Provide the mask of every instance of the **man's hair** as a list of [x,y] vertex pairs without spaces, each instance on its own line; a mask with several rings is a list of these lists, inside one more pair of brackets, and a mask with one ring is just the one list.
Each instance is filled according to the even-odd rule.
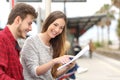
[[34,8],[30,5],[23,3],[19,3],[15,5],[11,11],[9,15],[7,24],[12,24],[13,23],[15,18],[18,16],[20,16],[22,20],[24,20],[28,14],[34,16],[32,17],[37,18],[37,14]]

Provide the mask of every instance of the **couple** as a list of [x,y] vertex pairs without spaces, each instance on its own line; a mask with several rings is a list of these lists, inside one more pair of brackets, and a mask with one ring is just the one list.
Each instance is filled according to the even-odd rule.
[[[0,80],[52,80],[55,78],[60,76],[65,73],[73,67],[74,67],[75,63],[73,63],[65,67],[64,69],[57,71],[57,68],[61,65],[66,63],[70,61],[69,57],[72,57],[69,55],[64,55],[65,51],[66,30],[67,20],[65,14],[60,11],[55,11],[50,14],[46,19],[43,24],[42,30],[41,33],[40,33],[35,36],[31,36],[27,38],[22,49],[20,53],[20,49],[18,46],[17,39],[21,38],[25,39],[28,32],[32,30],[32,23],[37,16],[37,14],[32,6],[29,5],[24,3],[17,3],[11,11],[9,15],[7,24],[5,28],[1,31],[0,32]],[[21,57],[21,63],[20,60],[20,55]],[[21,64],[22,61],[22,66]]]

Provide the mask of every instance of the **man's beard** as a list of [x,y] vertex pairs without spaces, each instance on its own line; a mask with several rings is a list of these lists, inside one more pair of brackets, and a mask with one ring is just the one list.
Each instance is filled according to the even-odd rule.
[[21,24],[20,24],[17,29],[17,34],[18,38],[22,38],[24,39],[27,38],[22,35],[22,33],[23,33],[21,28]]

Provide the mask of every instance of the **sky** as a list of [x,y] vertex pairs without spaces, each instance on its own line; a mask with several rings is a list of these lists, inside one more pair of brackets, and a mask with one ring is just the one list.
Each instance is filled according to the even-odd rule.
[[[67,17],[79,17],[86,16],[90,16],[94,15],[96,11],[97,11],[105,4],[111,4],[111,0],[87,0],[87,2],[76,2],[74,3],[70,2],[66,3],[66,13]],[[10,3],[6,2],[6,0],[0,0],[0,11],[1,9],[0,16],[0,26],[3,28],[5,26],[7,19],[10,9]],[[95,34],[97,33],[96,30],[97,30],[96,27],[97,26],[94,26],[89,30],[80,38],[81,42],[83,42],[83,43],[87,41],[92,38],[94,40],[96,40],[97,35]],[[55,2],[51,4],[51,11],[60,10],[64,12],[64,3],[60,2],[62,3],[55,3]],[[112,20],[111,31],[111,35],[110,33],[111,39],[112,40],[116,42],[117,38],[115,32],[116,27],[115,27],[117,23],[116,23],[115,19],[113,22]],[[44,3],[45,0],[42,1],[44,2],[40,3],[27,3],[30,4],[35,7],[36,10],[41,7],[42,10],[44,11],[45,8],[45,3],[44,5],[45,1]],[[36,31],[37,27],[32,29],[34,30],[30,33],[34,34],[32,33],[36,34]],[[104,31],[105,35],[104,33],[105,36],[104,36],[106,39],[106,31],[107,33],[106,29],[107,30],[105,27]],[[114,6],[113,9],[117,10],[118,11]],[[43,11],[42,16],[45,16],[43,15],[44,13]],[[119,15],[115,16],[118,17],[118,16]]]
[[[105,4],[108,3],[106,4],[111,4],[111,1],[109,0],[85,0],[88,2],[81,2],[75,3],[77,2],[73,3],[69,2],[70,3],[66,3],[66,15],[67,13],[68,17],[81,16],[87,16],[95,14],[96,11],[100,9],[101,5],[102,7],[104,3]],[[56,3],[55,2],[53,6],[51,7],[55,9],[54,10],[57,10],[57,7],[61,6],[60,5],[59,3],[59,6],[57,3]],[[64,7],[63,5],[62,9]],[[55,4],[57,4],[56,6]],[[56,7],[56,9],[54,8]]]
[[[111,0],[87,0],[87,2],[74,2],[76,3],[70,2],[66,3],[66,15],[69,17],[82,16],[86,16],[93,15],[96,11],[100,9],[100,7],[107,3],[107,4],[111,4]],[[10,5],[7,1],[6,3],[6,0],[0,0],[0,7],[1,5],[0,10],[2,10],[2,12],[0,14],[0,19],[4,16],[5,21],[6,20],[10,9]],[[64,11],[64,3],[60,2],[62,3],[57,3],[55,2],[51,4],[51,11],[58,10]],[[33,2],[34,3],[28,3],[30,4],[36,8],[37,10],[38,7],[42,7],[40,8],[45,9],[45,4],[44,6],[45,0],[43,0],[42,5],[41,3],[37,3]]]

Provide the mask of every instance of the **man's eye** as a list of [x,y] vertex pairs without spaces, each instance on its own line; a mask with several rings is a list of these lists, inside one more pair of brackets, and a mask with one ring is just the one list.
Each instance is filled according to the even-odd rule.
[[29,25],[33,24],[31,23],[31,22],[27,24]]

